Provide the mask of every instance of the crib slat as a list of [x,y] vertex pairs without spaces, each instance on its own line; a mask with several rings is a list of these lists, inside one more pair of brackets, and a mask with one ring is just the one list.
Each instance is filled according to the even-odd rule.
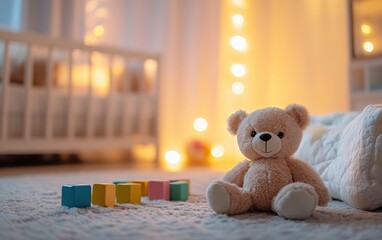
[[69,51],[68,66],[68,72],[69,70],[68,79],[68,99],[67,118],[67,137],[70,139],[72,139],[74,135],[74,128],[73,117],[74,113],[73,98],[73,75],[72,71],[73,63],[73,49],[70,49]]
[[49,47],[48,50],[47,68],[46,77],[46,89],[47,93],[46,100],[47,98],[46,105],[46,110],[45,121],[46,123],[45,128],[45,132],[46,138],[50,139],[52,136],[52,103],[53,99],[52,96],[53,80],[52,76],[53,66],[53,51],[52,47]]
[[146,135],[148,132],[148,117],[146,113],[150,110],[148,109],[147,108],[146,101],[148,96],[145,92],[145,84],[146,78],[145,80],[144,65],[144,61],[140,63],[139,75],[138,80],[139,78],[139,94],[138,103],[137,107],[139,112],[139,133],[142,135]]
[[2,121],[1,122],[1,138],[5,140],[7,138],[8,134],[8,100],[9,91],[10,71],[10,45],[9,41],[5,41],[4,46],[4,59],[2,81],[2,100],[1,117]]
[[[152,110],[151,114],[152,118],[154,118],[152,122],[153,126],[152,125],[153,130],[152,135],[156,138],[157,144],[158,147],[159,143],[158,129],[159,127],[159,119],[158,115],[159,111],[159,101],[157,101],[159,98],[159,86],[160,70],[161,64],[159,63],[159,59],[154,59],[157,63],[156,71],[153,77],[152,82],[152,90],[151,92],[152,96],[152,100],[151,104]],[[159,151],[158,148],[157,151]],[[157,157],[159,156],[158,154]]]
[[92,59],[92,52],[89,52],[88,55],[89,76],[88,93],[88,105],[86,117],[86,135],[89,139],[93,138],[94,134],[94,100],[93,81],[93,63],[91,57]]
[[113,124],[114,126],[113,117],[113,102],[112,104],[113,96],[114,81],[113,72],[113,57],[114,56],[110,55],[108,57],[108,63],[109,69],[108,67],[109,73],[109,89],[107,103],[106,116],[105,125],[106,123],[105,129],[106,127],[106,136],[108,137],[112,137],[113,133]]
[[153,111],[152,115],[154,119],[153,128],[154,145],[156,146],[156,151],[155,149],[156,154],[155,161],[156,167],[160,167],[160,157],[159,159],[160,153],[160,147],[161,149],[159,138],[159,114],[160,108],[159,110],[160,105],[158,99],[160,99],[160,95],[159,86],[161,71],[161,65],[159,57],[158,59],[154,59],[157,61],[157,67],[155,77],[153,80],[154,81],[153,90]]
[[26,139],[30,139],[31,135],[31,123],[32,119],[31,118],[32,98],[32,86],[33,62],[32,49],[32,45],[28,45],[27,48],[27,59],[25,69],[24,83],[26,88],[25,105],[24,126],[24,138]]
[[132,79],[131,72],[129,68],[129,59],[124,58],[124,62],[125,68],[124,66],[125,72],[124,79],[122,80],[123,96],[123,111],[122,118],[123,116],[122,123],[122,136],[128,136],[131,132],[131,127],[132,123],[131,118],[129,112],[130,107],[129,106],[130,101],[129,100],[132,93],[131,94],[131,89]]

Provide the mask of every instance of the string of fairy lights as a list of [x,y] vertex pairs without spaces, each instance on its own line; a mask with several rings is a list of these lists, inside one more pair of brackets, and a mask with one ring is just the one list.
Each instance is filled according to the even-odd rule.
[[[366,23],[361,25],[361,29],[360,29],[364,37],[367,38],[371,36],[372,34],[372,30],[373,30],[371,26],[369,26],[371,25]],[[367,53],[372,53],[374,50],[374,45],[372,41],[371,40],[367,40],[363,42],[362,46],[363,50]]]
[[85,21],[85,44],[92,45],[98,43],[101,38],[105,35],[105,23],[106,19],[109,15],[109,10],[107,5],[107,1],[103,0],[87,0],[85,7],[86,16]]
[[[248,48],[248,44],[246,39],[243,33],[242,29],[245,23],[245,18],[240,12],[245,5],[245,0],[227,0],[232,2],[231,6],[234,8],[230,21],[233,27],[233,31],[229,40],[227,43],[233,54],[244,54]],[[243,80],[246,74],[246,67],[244,62],[233,62],[229,69],[233,79],[234,79],[231,86],[232,93],[236,95],[240,95],[244,93],[245,87]],[[179,165],[182,160],[182,156],[178,151],[174,150],[170,150],[165,153],[165,158],[167,165]],[[197,117],[193,122],[193,126],[195,131],[200,132],[205,132],[208,128],[208,123],[206,119],[202,117]],[[211,156],[215,158],[220,158],[224,156],[225,150],[223,146],[218,144],[211,148],[210,152]]]

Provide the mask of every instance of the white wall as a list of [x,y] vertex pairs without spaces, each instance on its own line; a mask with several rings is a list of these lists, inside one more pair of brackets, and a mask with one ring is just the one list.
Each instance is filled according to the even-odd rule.
[[168,0],[114,0],[112,1],[105,1],[104,3],[109,12],[108,17],[104,20],[103,24],[105,28],[105,35],[100,39],[100,43],[109,45],[123,47],[127,48],[152,52],[163,52],[164,42],[167,33],[166,24],[166,20],[168,16]]

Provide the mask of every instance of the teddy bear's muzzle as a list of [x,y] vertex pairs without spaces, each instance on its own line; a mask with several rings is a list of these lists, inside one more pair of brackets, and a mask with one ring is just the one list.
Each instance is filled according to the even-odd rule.
[[280,138],[275,134],[270,132],[260,132],[253,138],[252,143],[252,148],[255,152],[264,157],[270,157],[277,153],[281,150],[282,146],[282,142]]

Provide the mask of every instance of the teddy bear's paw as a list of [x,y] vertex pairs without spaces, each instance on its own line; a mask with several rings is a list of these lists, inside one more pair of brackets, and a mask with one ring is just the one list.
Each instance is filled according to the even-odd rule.
[[311,216],[314,210],[318,203],[318,196],[316,192],[312,186],[304,183],[292,183],[282,188],[275,198],[273,204],[273,208],[279,215],[288,219],[305,219]]
[[210,184],[207,189],[207,200],[210,207],[217,213],[227,213],[230,207],[230,196],[229,194],[223,185],[217,181]]

